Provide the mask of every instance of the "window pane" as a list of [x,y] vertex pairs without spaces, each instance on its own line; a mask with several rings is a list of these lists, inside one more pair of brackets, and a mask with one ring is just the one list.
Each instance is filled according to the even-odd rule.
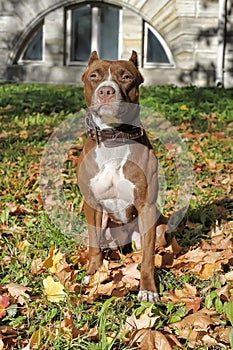
[[101,7],[100,10],[100,43],[99,54],[102,59],[106,59],[117,60],[118,58],[118,47],[119,25],[119,10],[116,8],[112,7]]
[[29,44],[23,55],[23,60],[42,60],[43,52],[42,54],[43,38],[43,26],[41,26],[36,32],[33,37],[29,43]]
[[87,61],[89,57],[91,50],[91,7],[86,6],[86,7],[77,8],[72,11],[72,20],[71,41],[71,61]]
[[147,34],[147,40],[148,38],[147,45],[147,62],[167,63],[169,63],[169,60],[166,53],[164,49],[159,41],[149,28],[148,27]]

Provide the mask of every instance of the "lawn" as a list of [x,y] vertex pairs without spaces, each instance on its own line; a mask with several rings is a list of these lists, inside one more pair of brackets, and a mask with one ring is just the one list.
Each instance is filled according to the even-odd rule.
[[[140,272],[141,251],[134,251],[125,255],[122,251],[106,252],[103,266],[96,274],[87,288],[81,284],[88,260],[86,244],[86,227],[82,209],[82,197],[77,186],[76,171],[77,159],[85,141],[83,122],[86,108],[81,87],[26,84],[12,85],[4,84],[0,86],[0,250],[0,349],[97,349],[102,350],[119,349],[233,349],[233,244],[232,240],[233,224],[232,164],[233,90],[188,87],[180,88],[169,86],[141,88],[141,103],[144,122],[159,162],[161,177],[165,185],[158,204],[165,215],[170,216],[174,212],[182,185],[180,176],[184,163],[177,163],[185,152],[185,165],[191,178],[188,188],[189,193],[187,210],[180,219],[179,224],[172,232],[172,244],[157,253],[155,259],[155,275],[161,299],[159,303],[153,305],[137,300]],[[57,161],[55,147],[58,138],[65,156]],[[47,164],[52,172],[45,175]]]

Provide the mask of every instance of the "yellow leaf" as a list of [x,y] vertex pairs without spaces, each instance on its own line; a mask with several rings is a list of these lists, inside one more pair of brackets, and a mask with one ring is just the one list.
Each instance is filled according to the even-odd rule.
[[48,269],[49,268],[53,266],[53,255],[55,250],[56,252],[56,250],[55,246],[52,246],[49,250],[49,255],[45,261],[44,260],[43,267],[44,267]]
[[49,301],[54,302],[59,302],[64,301],[66,297],[66,293],[64,292],[64,288],[62,284],[59,282],[54,281],[52,277],[50,276],[47,277],[47,278],[43,280],[43,284],[44,286],[45,292]]
[[109,336],[107,336],[106,339],[107,344],[110,345],[112,342],[114,338]]
[[209,279],[216,271],[216,265],[213,263],[206,263],[203,267],[201,273],[199,275],[200,278],[203,279]]
[[43,266],[44,267],[48,269],[52,273],[56,273],[58,268],[59,262],[63,259],[64,255],[58,251],[58,252],[56,255],[57,249],[56,250],[55,246],[52,246],[49,251],[49,255],[47,259],[44,261]]
[[27,130],[23,130],[19,132],[19,134],[20,138],[27,139],[28,137],[28,131]]
[[49,270],[51,273],[55,273],[57,272],[57,268],[59,264],[59,263],[63,258],[64,255],[62,253],[58,252],[56,255],[55,252],[52,258],[53,264],[49,269]]
[[21,251],[23,251],[25,248],[30,246],[31,245],[26,239],[18,243],[17,248]]
[[180,106],[180,110],[188,111],[190,109],[184,104]]

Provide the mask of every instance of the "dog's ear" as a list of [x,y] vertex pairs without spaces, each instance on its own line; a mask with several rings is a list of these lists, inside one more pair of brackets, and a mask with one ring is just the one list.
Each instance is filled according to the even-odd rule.
[[82,81],[84,81],[86,73],[88,68],[94,61],[99,59],[97,52],[98,51],[93,51],[90,56],[89,58],[88,65],[85,71],[82,76]]
[[100,59],[99,58],[97,52],[98,51],[93,51],[90,56],[88,63],[89,66],[93,61]]
[[144,78],[143,77],[139,71],[138,68],[139,64],[138,63],[138,59],[137,52],[133,50],[132,49],[132,53],[130,58],[129,61],[133,62],[133,63],[137,69],[139,74],[140,82],[139,80],[139,85],[144,82]]
[[132,61],[138,70],[138,59],[137,52],[133,50],[132,49],[132,53],[130,58],[129,61]]

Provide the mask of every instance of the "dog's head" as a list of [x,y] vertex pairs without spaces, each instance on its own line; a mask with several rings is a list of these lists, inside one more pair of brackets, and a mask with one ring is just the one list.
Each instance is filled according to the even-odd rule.
[[[139,100],[139,85],[143,82],[143,78],[138,69],[138,61],[137,54],[134,50],[129,60],[120,60],[116,61],[104,60],[99,59],[96,51],[93,51],[90,57],[87,68],[82,77],[84,84],[84,93],[87,106],[97,118],[98,118],[104,123],[108,125],[118,124],[124,122],[124,115],[127,112],[122,112],[129,103],[137,105]],[[128,111],[127,114],[129,118]]]

